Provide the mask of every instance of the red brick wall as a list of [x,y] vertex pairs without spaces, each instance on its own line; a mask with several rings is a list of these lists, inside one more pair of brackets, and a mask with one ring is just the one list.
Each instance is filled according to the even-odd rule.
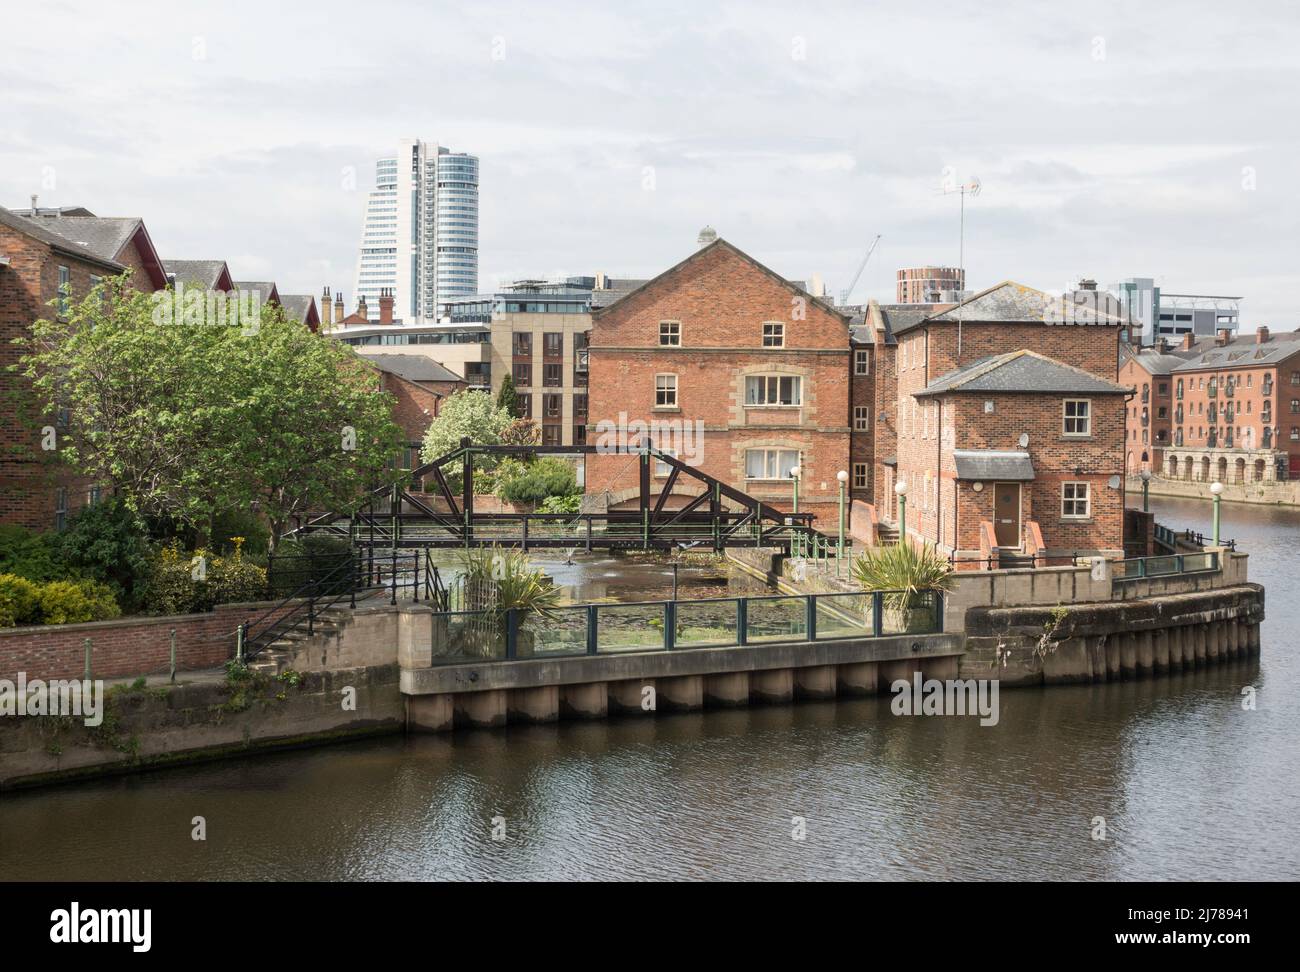
[[234,631],[241,622],[257,618],[273,605],[220,605],[212,613],[150,618],[125,618],[112,621],[42,627],[0,629],[0,678],[13,680],[20,670],[30,679],[80,677],[84,671],[84,640],[92,639],[92,673],[95,678],[127,677],[168,671],[171,629],[176,629],[178,669],[191,670],[218,667],[234,656],[236,641]]
[[[1214,426],[1218,431],[1217,448],[1225,448],[1226,434],[1225,405],[1233,403],[1234,448],[1263,449],[1263,417],[1267,403],[1271,420],[1266,424],[1273,429],[1272,448],[1288,452],[1288,462],[1293,473],[1300,471],[1300,440],[1291,440],[1291,428],[1296,428],[1300,437],[1300,411],[1292,412],[1291,400],[1300,401],[1300,383],[1292,383],[1293,372],[1300,372],[1300,354],[1266,367],[1236,367],[1229,369],[1180,372],[1172,378],[1175,394],[1172,407],[1183,406],[1182,445],[1187,448],[1209,449],[1209,429]],[[1234,380],[1233,397],[1225,395],[1225,380],[1230,374]],[[1210,403],[1217,405],[1218,416],[1212,423],[1208,416]],[[1216,396],[1209,396],[1210,378],[1217,378]],[[1183,399],[1175,397],[1179,380],[1183,383]],[[1264,395],[1267,376],[1271,376],[1271,394]],[[1230,460],[1229,477],[1236,475]],[[1248,438],[1247,429],[1253,430],[1253,439]]]
[[420,442],[438,411],[439,396],[433,391],[384,371],[382,375],[382,388],[394,396],[393,419],[402,429],[408,442]]
[[[850,472],[849,495],[851,499],[870,503],[874,499],[872,480],[874,475],[876,434],[875,429],[877,413],[875,369],[877,363],[874,347],[854,345],[850,362],[850,465],[846,471]],[[868,411],[870,426],[865,432],[856,429],[855,413],[859,407],[865,407]],[[866,375],[857,375],[856,370],[856,356],[861,350],[868,354],[870,372]],[[855,486],[853,477],[854,467],[865,463],[868,476],[865,488]]]
[[964,321],[961,328],[961,352],[957,351],[958,326],[955,322],[928,325],[906,333],[910,337],[923,330],[929,332],[929,377],[933,380],[959,367],[993,355],[1027,349],[1092,373],[1106,380],[1116,381],[1118,376],[1119,326],[1085,325]]
[[[618,423],[623,412],[629,421],[672,420],[705,423],[697,468],[770,503],[789,509],[793,488],[789,482],[746,481],[744,473],[744,450],[759,446],[798,449],[803,473],[799,508],[833,524],[838,511],[837,471],[849,469],[849,341],[846,321],[764,272],[725,245],[716,245],[651,286],[594,316],[591,342],[588,442],[599,442],[602,423]],[[802,377],[802,406],[793,408],[745,408],[744,379],[749,374],[788,374]],[[594,455],[587,458],[587,490],[626,491],[637,487],[638,465],[627,456]],[[677,374],[678,407],[655,408],[655,376],[660,373]],[[785,323],[785,348],[762,348],[763,322]],[[659,323],[666,320],[681,322],[681,347],[659,347]],[[693,495],[699,487],[683,489]]]
[[[1130,473],[1135,473],[1146,467],[1158,472],[1163,468],[1164,447],[1172,444],[1174,405],[1173,393],[1174,379],[1169,376],[1153,376],[1136,359],[1130,358],[1119,369],[1119,384],[1136,389],[1128,405],[1125,445],[1125,470]],[[1144,409],[1148,422],[1147,426],[1142,423]],[[1144,388],[1148,399],[1143,401]]]

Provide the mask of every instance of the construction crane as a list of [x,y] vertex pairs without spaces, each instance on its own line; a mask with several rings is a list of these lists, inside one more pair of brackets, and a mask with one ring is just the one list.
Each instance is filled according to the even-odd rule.
[[870,246],[863,260],[859,266],[848,288],[841,292],[841,306],[847,305],[852,292],[858,283],[873,253],[881,238],[881,234],[877,234]]

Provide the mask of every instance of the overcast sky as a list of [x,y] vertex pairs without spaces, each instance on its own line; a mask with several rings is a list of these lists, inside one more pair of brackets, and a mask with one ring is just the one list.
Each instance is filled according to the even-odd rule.
[[142,215],[164,258],[225,258],[238,279],[276,279],[282,292],[352,291],[362,209],[377,159],[409,135],[481,157],[481,286],[524,276],[605,272],[615,276],[650,276],[686,256],[704,223],[791,279],[819,271],[835,292],[847,285],[876,233],[884,236],[853,296],[891,299],[896,267],[958,260],[958,199],[938,192],[946,177],[981,180],[984,192],[967,203],[966,261],[972,288],[1010,278],[1050,290],[1087,275],[1105,284],[1127,276],[1153,276],[1167,291],[1243,295],[1242,325],[1298,326],[1300,11],[1294,3],[780,3],[387,3],[167,2],[108,5],[102,2],[5,3],[0,71],[0,205],[23,208],[34,191],[45,205],[84,205],[100,215]]

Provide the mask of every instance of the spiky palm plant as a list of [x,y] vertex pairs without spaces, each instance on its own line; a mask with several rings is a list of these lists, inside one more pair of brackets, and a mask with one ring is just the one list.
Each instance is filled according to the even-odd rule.
[[869,548],[852,564],[852,575],[865,591],[884,591],[884,607],[898,616],[905,631],[909,626],[915,609],[926,602],[926,593],[930,591],[950,592],[954,586],[953,568],[946,558],[931,544],[914,545],[904,539],[894,545]]

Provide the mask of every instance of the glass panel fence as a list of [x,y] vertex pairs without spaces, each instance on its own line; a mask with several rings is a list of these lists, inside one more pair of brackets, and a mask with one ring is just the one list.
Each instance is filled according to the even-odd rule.
[[432,650],[432,664],[442,664],[489,660],[501,660],[505,658],[506,635],[503,621],[486,611],[437,614],[433,615]]
[[801,597],[778,597],[774,598],[752,598],[747,601],[747,642],[754,643],[769,641],[792,641],[806,638],[807,631],[806,600]]
[[874,635],[874,595],[870,593],[820,594],[816,599],[816,640],[859,637],[869,637]]
[[516,657],[521,659],[567,655],[578,655],[587,653],[588,612],[585,606],[555,608],[547,618],[530,613],[518,627],[516,649]]
[[647,604],[602,604],[597,606],[597,645],[599,653],[663,650],[665,646],[664,629],[664,605],[660,603]]
[[676,648],[687,648],[730,645],[737,645],[737,611],[738,599],[721,599],[723,600],[679,601],[676,606],[676,621],[675,644]]
[[886,592],[882,593],[882,635],[889,635],[937,632],[940,628],[940,604],[938,596],[932,590],[907,594]]

